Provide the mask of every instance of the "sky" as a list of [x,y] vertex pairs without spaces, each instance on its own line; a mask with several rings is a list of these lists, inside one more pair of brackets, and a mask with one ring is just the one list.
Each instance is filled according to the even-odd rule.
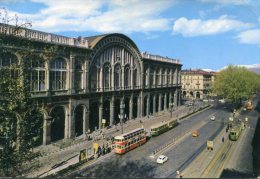
[[[146,51],[152,54],[168,57],[175,59],[179,59],[183,65],[181,69],[202,69],[219,70],[228,65],[243,65],[247,67],[260,68],[260,0],[0,0],[1,18],[4,14],[3,8],[8,12],[8,17],[18,16],[20,24],[28,20],[32,25],[31,29],[72,37],[82,36],[83,37],[111,33],[122,33],[131,38],[142,52]],[[15,21],[10,20],[10,24]]]

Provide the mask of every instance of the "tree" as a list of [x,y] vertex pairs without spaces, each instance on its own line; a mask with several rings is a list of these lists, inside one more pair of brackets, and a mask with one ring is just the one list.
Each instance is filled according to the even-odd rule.
[[242,98],[243,99],[248,99],[252,98],[253,94],[254,93],[260,90],[260,76],[253,72],[248,70],[244,67],[234,66],[230,65],[225,69],[221,71],[217,74],[216,81],[214,82],[213,89],[214,93],[226,99],[230,100],[234,103],[241,103]]
[[[39,115],[40,108],[37,104],[35,100],[30,97],[30,84],[27,71],[26,61],[21,60],[19,63],[10,53],[6,52],[4,48],[0,48],[0,60],[2,63],[0,67],[0,138],[3,139],[1,145],[2,150],[0,150],[0,176],[16,176],[21,174],[25,166],[25,163],[39,154],[31,150],[38,139],[37,138],[41,129],[38,124],[41,119]],[[5,31],[4,34],[0,34],[0,42],[12,41],[12,35],[17,35],[22,27],[26,26],[27,23],[17,25],[18,19],[16,15],[14,19],[16,23],[15,29],[8,37]],[[6,26],[12,19],[8,17],[6,10],[5,9],[0,12],[0,16]],[[29,55],[32,51],[23,49],[23,53]]]

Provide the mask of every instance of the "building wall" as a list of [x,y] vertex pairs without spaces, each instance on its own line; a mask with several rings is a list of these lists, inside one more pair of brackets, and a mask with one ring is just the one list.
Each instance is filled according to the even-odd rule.
[[194,99],[205,99],[212,95],[212,87],[215,79],[214,74],[216,73],[212,73],[200,70],[184,70],[181,72],[182,78],[181,76],[182,82],[182,94],[183,98]]
[[[111,126],[120,122],[119,115],[124,113],[123,120],[128,120],[157,114],[169,110],[169,103],[173,102],[175,107],[180,105],[181,95],[181,81],[180,77],[181,65],[178,60],[155,56],[140,52],[134,42],[126,36],[122,34],[112,34],[94,38],[86,43],[90,46],[79,46],[68,44],[52,43],[47,41],[25,39],[12,36],[6,34],[2,37],[10,39],[3,41],[7,43],[1,45],[0,58],[0,68],[4,61],[11,58],[17,58],[18,61],[27,61],[30,67],[28,71],[31,82],[31,94],[35,101],[43,107],[43,144],[48,144],[54,141],[62,139],[70,139],[94,130],[107,126]],[[35,52],[31,53],[24,53],[25,51],[20,49],[27,49],[28,47],[20,42],[25,40],[29,40],[32,42],[29,48]]]

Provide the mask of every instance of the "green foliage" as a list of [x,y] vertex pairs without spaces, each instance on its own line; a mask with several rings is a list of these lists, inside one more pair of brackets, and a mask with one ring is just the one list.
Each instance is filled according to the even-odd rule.
[[253,93],[258,91],[260,88],[260,76],[255,73],[248,70],[244,67],[232,66],[230,65],[225,69],[221,71],[217,74],[216,80],[213,86],[213,89],[214,93],[226,99],[228,99],[234,102],[239,102],[243,99],[248,99],[252,97]]

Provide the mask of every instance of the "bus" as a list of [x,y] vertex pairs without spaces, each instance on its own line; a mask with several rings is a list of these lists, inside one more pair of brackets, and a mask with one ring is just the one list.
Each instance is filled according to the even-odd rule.
[[160,135],[160,134],[165,132],[169,129],[168,122],[162,122],[164,121],[160,122],[162,123],[156,124],[150,127],[150,135],[152,136],[156,136]]
[[118,154],[123,154],[143,144],[147,141],[146,134],[147,132],[143,129],[145,128],[138,128],[126,133],[114,137],[114,152]]
[[229,139],[233,141],[239,140],[238,139],[242,131],[242,126],[240,125],[238,125],[233,128],[231,130],[229,134]]

